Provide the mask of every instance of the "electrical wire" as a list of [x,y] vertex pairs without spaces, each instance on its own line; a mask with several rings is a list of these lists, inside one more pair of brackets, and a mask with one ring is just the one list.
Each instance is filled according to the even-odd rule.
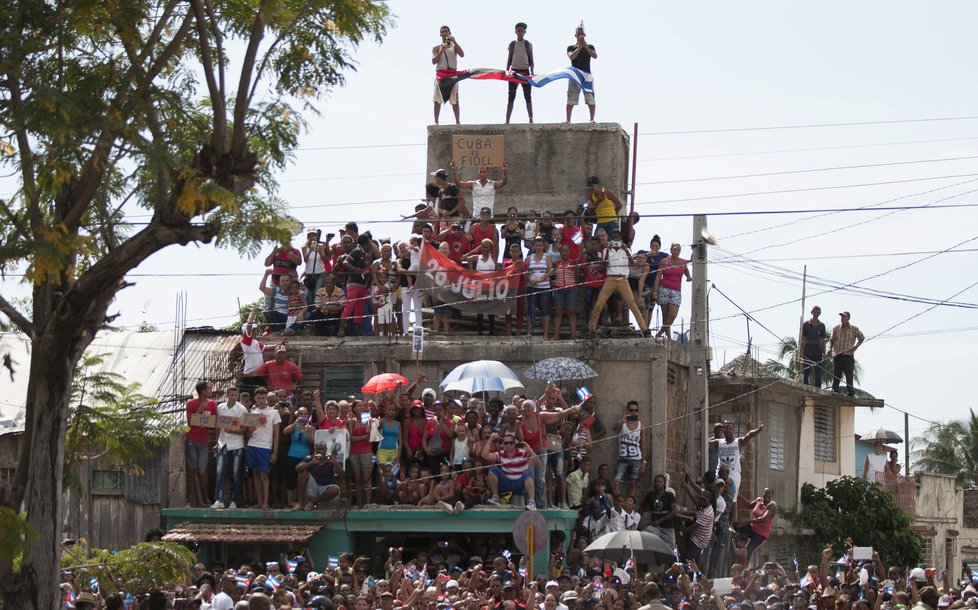
[[905,124],[929,122],[940,122],[970,120],[978,119],[978,116],[967,116],[905,119],[830,123],[806,124],[794,124],[774,126],[762,126],[731,128],[724,128],[651,132],[639,132],[639,135],[659,136],[666,135],[679,135],[713,133],[726,133],[756,131],[789,130],[800,129],[845,127],[852,126],[865,126],[891,124]]

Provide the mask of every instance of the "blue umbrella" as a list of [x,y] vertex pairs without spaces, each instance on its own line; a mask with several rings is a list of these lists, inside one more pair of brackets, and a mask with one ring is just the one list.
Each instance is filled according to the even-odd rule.
[[525,371],[524,375],[528,378],[532,379],[554,381],[591,379],[598,376],[597,372],[591,367],[582,361],[568,357],[554,357],[539,361]]
[[525,387],[512,370],[500,362],[491,360],[479,360],[460,365],[451,371],[439,385],[446,391],[459,391],[471,394],[479,392],[503,392],[512,389]]

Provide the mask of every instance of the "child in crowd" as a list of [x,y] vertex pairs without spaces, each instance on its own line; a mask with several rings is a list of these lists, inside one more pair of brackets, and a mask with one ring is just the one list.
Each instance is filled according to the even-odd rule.
[[419,501],[419,506],[437,505],[445,514],[458,514],[464,510],[464,505],[460,500],[460,490],[457,482],[456,475],[448,464],[441,464],[440,473],[441,480],[433,485],[427,496]]
[[379,336],[391,336],[395,334],[394,296],[391,291],[391,284],[387,282],[381,285],[375,286],[373,300],[376,311],[376,322]]
[[453,440],[451,458],[452,466],[455,471],[459,471],[463,468],[463,464],[468,460],[471,453],[472,440],[469,436],[468,428],[463,420],[455,424],[455,439]]
[[485,471],[480,469],[473,472],[470,480],[468,484],[463,490],[463,497],[465,506],[469,508],[483,504],[485,504],[488,498],[489,489]]
[[380,483],[378,487],[378,495],[377,502],[386,505],[394,505],[397,501],[397,494],[396,492],[398,483],[394,471],[395,463],[385,463],[381,471]]
[[421,480],[421,474],[419,464],[411,464],[408,471],[408,475],[398,484],[397,491],[397,499],[400,504],[413,505],[417,505],[424,496],[424,484]]

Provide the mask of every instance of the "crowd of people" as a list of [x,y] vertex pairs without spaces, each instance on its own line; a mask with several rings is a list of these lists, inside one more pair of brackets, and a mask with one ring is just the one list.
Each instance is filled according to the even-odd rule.
[[[600,324],[628,327],[630,311],[639,329],[648,334],[658,306],[662,318],[656,338],[669,339],[682,302],[681,283],[692,279],[681,245],[673,242],[665,253],[658,235],[651,237],[648,248],[633,251],[639,214],[626,214],[619,196],[596,177],[586,179],[586,203],[558,214],[509,207],[503,220],[493,216],[494,193],[509,183],[506,165],[499,180],[489,179],[487,167],[479,168],[476,180],[461,180],[453,162],[449,171],[439,168],[426,188],[426,198],[406,220],[412,219],[411,234],[406,240],[378,239],[352,221],[339,230],[339,243],[332,243],[336,235],[309,228],[301,250],[288,243],[275,248],[264,261],[267,268],[258,287],[265,296],[266,331],[288,335],[304,332],[327,336],[408,334],[412,324],[423,324],[422,307],[426,302],[434,309],[430,329],[448,335],[461,315],[461,302],[443,302],[416,286],[421,268],[421,247],[426,244],[462,268],[484,273],[518,266],[518,279],[509,298],[504,331],[510,335],[542,333],[543,339],[577,338],[579,332],[595,332]],[[495,316],[488,316],[488,334],[496,334]],[[478,333],[486,332],[483,316],[478,317]],[[470,191],[474,218],[465,200]]]
[[[698,561],[680,556],[655,566],[629,559],[619,564],[583,550],[589,533],[579,528],[566,550],[561,531],[552,534],[548,565],[528,576],[526,558],[508,550],[502,535],[453,535],[425,549],[408,552],[397,546],[374,558],[347,553],[316,562],[308,555],[289,555],[269,561],[246,561],[229,568],[219,561],[195,565],[184,580],[160,589],[149,590],[118,581],[103,598],[96,580],[84,584],[73,571],[62,573],[63,608],[79,610],[185,610],[260,610],[301,608],[375,610],[413,609],[420,610],[527,610],[789,610],[932,610],[978,608],[978,578],[965,563],[956,579],[946,570],[886,566],[879,553],[873,552],[870,559],[854,559],[852,549],[823,549],[820,563],[802,568],[796,557],[788,567],[773,561],[750,567],[734,558],[725,577],[711,577]],[[162,532],[152,531],[147,540],[157,540]]]

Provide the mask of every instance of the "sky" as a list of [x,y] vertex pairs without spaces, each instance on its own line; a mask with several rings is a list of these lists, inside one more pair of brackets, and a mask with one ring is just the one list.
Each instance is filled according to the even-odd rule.
[[[808,275],[806,311],[817,303],[830,330],[845,309],[868,338],[856,355],[863,368],[861,386],[891,406],[875,412],[859,410],[856,432],[882,426],[903,432],[903,410],[911,413],[911,437],[935,421],[963,418],[975,403],[968,386],[977,328],[975,270],[978,259],[978,215],[973,207],[872,211],[873,207],[975,204],[978,200],[978,80],[978,41],[973,34],[978,4],[961,0],[936,3],[890,1],[795,3],[779,2],[660,2],[496,1],[491,3],[403,0],[391,2],[396,22],[382,44],[365,43],[354,54],[359,68],[319,104],[319,116],[310,115],[294,164],[278,177],[292,214],[305,224],[333,232],[351,219],[380,236],[406,237],[406,226],[388,221],[411,211],[424,185],[426,128],[432,120],[430,52],[442,24],[448,24],[465,52],[460,68],[503,68],[516,21],[526,21],[539,73],[566,66],[574,29],[582,19],[599,56],[593,63],[598,121],[619,123],[628,132],[639,125],[636,210],[647,216],[639,223],[636,244],[645,248],[654,232],[668,242],[692,243],[690,214],[705,213],[718,243],[709,253],[711,333],[715,370],[749,348],[762,361],[775,356],[779,338],[796,334],[800,319],[803,269]],[[136,284],[120,293],[110,312],[122,314],[116,323],[135,327],[142,321],[173,329],[176,292],[187,292],[187,326],[222,326],[233,320],[239,303],[255,300],[263,264],[207,245],[168,249],[142,264],[128,279]],[[505,84],[469,81],[461,84],[462,123],[501,123],[505,112]],[[535,121],[562,122],[566,87],[559,83],[534,91]],[[2,289],[13,297],[26,291],[8,281]],[[955,302],[963,307],[922,303],[920,299]],[[513,122],[526,120],[518,98]],[[689,318],[688,290],[680,320]],[[824,212],[840,208],[871,208],[854,212]],[[808,213],[772,214],[784,210],[814,210]]]

